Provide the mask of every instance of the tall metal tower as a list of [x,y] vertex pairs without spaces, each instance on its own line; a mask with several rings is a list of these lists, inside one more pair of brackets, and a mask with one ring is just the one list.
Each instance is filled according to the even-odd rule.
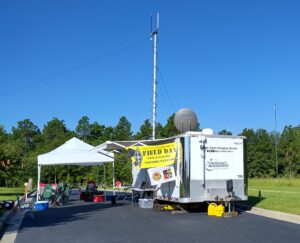
[[156,121],[156,98],[157,92],[156,94],[157,78],[157,38],[159,27],[159,13],[157,13],[156,24],[156,28],[153,32],[152,29],[152,14],[151,17],[151,36],[153,39],[153,51],[154,55],[153,64],[154,62],[153,69],[153,92],[152,111],[152,140],[155,140],[155,136],[156,132],[155,133]]
[[275,136],[275,155],[276,171],[276,177],[278,180],[278,143],[277,128],[277,107],[275,102],[274,105],[274,120]]

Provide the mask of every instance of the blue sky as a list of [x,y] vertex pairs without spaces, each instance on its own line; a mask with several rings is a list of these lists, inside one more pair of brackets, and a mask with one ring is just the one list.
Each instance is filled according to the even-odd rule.
[[201,128],[210,127],[217,131],[227,128],[237,135],[244,128],[264,128],[271,132],[274,128],[274,116],[273,103],[277,102],[278,129],[282,130],[285,125],[300,125],[299,99],[300,81],[300,1],[259,0],[255,1],[125,1],[85,1],[75,0],[33,1],[14,1],[2,0],[0,4],[0,93],[1,103],[0,122],[8,132],[20,120],[29,118],[42,129],[45,123],[55,117],[64,120],[69,129],[74,129],[81,116],[87,115],[91,122],[97,121],[101,124],[115,126],[121,116],[125,115],[132,124],[135,133],[146,118],[151,118],[153,61],[152,44],[150,38],[150,14],[160,12],[160,25],[158,47],[158,96],[157,121],[164,125],[168,117],[179,109],[185,107],[191,108],[198,116]]

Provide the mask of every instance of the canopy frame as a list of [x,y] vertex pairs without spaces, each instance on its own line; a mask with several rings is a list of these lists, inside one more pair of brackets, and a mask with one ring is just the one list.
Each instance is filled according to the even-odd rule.
[[[106,173],[105,166],[106,163],[112,163],[113,177],[113,195],[115,195],[115,191],[114,180],[115,182],[114,173],[114,154],[106,151],[97,150],[96,152],[94,149],[95,147],[84,142],[74,137],[67,141],[63,144],[57,148],[45,154],[38,155],[38,166],[37,170],[38,174],[37,183],[37,200],[38,202],[41,195],[40,184],[42,168],[42,165],[66,165],[97,166],[97,185],[98,183],[98,173],[99,165],[104,165],[104,181],[106,177],[105,174]],[[105,199],[106,201],[106,185],[104,188]]]

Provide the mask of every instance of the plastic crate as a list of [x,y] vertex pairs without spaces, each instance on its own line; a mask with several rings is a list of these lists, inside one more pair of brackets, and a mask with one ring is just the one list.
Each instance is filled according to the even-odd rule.
[[139,199],[139,207],[142,208],[153,208],[154,200],[152,199]]

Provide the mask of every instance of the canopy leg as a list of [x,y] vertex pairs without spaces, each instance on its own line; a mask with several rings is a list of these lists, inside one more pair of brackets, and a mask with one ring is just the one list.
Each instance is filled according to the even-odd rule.
[[98,184],[99,170],[99,165],[97,165],[96,179],[96,183],[97,187],[99,184]]
[[36,201],[39,201],[40,189],[40,181],[41,169],[41,165],[38,165],[38,171],[37,186],[37,192],[36,197],[37,195]]
[[104,173],[103,171],[104,175],[104,180],[103,184],[104,188],[104,197],[106,202],[106,167],[104,162],[103,166],[104,164]]
[[113,183],[113,196],[115,196],[115,165],[113,160],[112,165],[112,169]]

